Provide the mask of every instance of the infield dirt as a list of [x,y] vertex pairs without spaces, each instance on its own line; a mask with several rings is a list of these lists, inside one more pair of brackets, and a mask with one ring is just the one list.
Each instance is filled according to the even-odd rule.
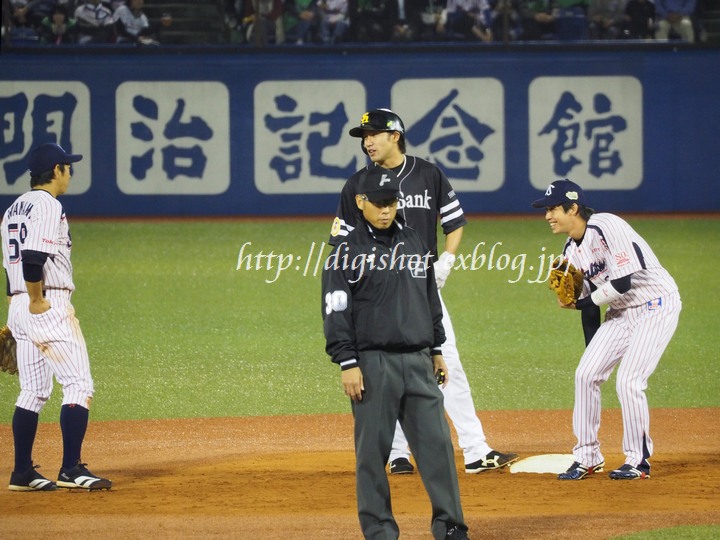
[[[0,528],[5,538],[165,538],[360,539],[355,503],[351,418],[350,414],[209,419],[91,422],[83,454],[91,470],[114,481],[111,492],[83,492],[19,493],[0,488]],[[514,539],[563,538],[602,539],[625,533],[682,525],[720,524],[720,409],[652,409],[651,418],[655,452],[652,462],[652,479],[641,481],[611,481],[605,473],[578,482],[560,482],[550,474],[510,473],[507,469],[474,475],[464,474],[459,450],[457,456],[462,502],[472,538]],[[523,457],[547,453],[570,453],[573,443],[570,411],[483,411],[479,413],[490,444],[500,450],[517,452]],[[394,511],[404,539],[429,539],[429,503],[418,474],[390,478]],[[62,450],[58,425],[43,422],[39,430],[34,457],[46,477],[55,478]],[[623,464],[620,410],[604,410],[600,436],[608,470]],[[1,476],[8,480],[12,467],[12,441],[10,425],[0,425]]]

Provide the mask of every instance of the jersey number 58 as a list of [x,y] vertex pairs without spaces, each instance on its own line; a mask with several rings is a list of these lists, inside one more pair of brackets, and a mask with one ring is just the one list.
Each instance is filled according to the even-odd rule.
[[21,245],[24,244],[27,234],[27,226],[23,223],[20,224],[16,223],[11,223],[7,225],[8,235],[8,259],[11,264],[16,263],[20,260],[21,252]]

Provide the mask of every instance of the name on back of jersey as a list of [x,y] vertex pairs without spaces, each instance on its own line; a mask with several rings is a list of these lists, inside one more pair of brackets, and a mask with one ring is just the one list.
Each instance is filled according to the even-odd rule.
[[33,204],[25,201],[18,201],[9,208],[6,213],[6,217],[10,218],[19,215],[23,215],[28,216],[33,208]]

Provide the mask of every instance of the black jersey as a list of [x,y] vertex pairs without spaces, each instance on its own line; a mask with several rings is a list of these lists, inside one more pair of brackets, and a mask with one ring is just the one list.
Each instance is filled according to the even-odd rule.
[[[436,259],[438,254],[437,243],[437,222],[438,216],[445,235],[466,225],[467,221],[461,206],[449,181],[441,169],[426,160],[413,156],[406,155],[403,164],[392,169],[399,176],[401,195],[398,205],[398,213],[408,226],[416,230],[427,244]],[[355,173],[344,185],[331,233],[330,245],[338,245],[356,225],[361,216],[355,202],[355,196],[358,192],[359,180],[365,170],[376,165],[372,164]]]
[[381,350],[393,352],[413,352],[431,347],[433,354],[440,354],[440,347],[445,340],[445,333],[442,324],[442,309],[435,281],[431,253],[418,233],[396,220],[388,237],[382,238],[375,234],[360,214],[357,226],[335,246],[325,263],[322,278],[322,312],[327,352],[344,370],[357,366],[358,350]]

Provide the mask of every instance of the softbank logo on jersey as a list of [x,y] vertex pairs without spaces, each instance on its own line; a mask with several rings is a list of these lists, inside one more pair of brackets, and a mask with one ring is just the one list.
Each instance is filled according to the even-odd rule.
[[117,181],[119,189],[129,195],[212,195],[224,193],[230,185],[229,94],[225,85],[218,82],[133,82],[122,83],[116,91]]
[[534,80],[529,87],[529,150],[530,176],[532,185],[540,190],[546,187],[548,179],[569,177],[586,189],[613,190],[628,190],[637,188],[643,181],[643,146],[642,133],[643,117],[642,86],[636,78],[624,76],[611,77],[541,77]]
[[21,194],[29,189],[29,174],[27,170],[28,153],[38,145],[50,142],[59,144],[68,152],[83,155],[83,160],[74,166],[73,178],[66,195],[80,195],[90,188],[92,167],[89,90],[85,84],[72,81],[40,82],[36,81],[0,81],[0,119],[2,123],[2,135],[0,139],[0,167],[4,174],[0,175],[0,194],[5,195]]
[[429,196],[427,188],[423,194],[409,195],[405,196],[401,192],[401,196],[398,200],[398,210],[401,210],[405,208],[421,208],[430,210],[430,200],[433,198]]
[[356,119],[367,107],[365,90],[358,81],[267,81],[257,85],[254,92],[254,178],[257,189],[264,194],[329,193],[340,192],[345,180],[367,162],[358,140],[347,135],[350,118]]
[[504,90],[499,80],[487,78],[448,79],[405,79],[397,82],[392,86],[391,100],[394,108],[402,118],[406,128],[406,138],[409,145],[409,153],[436,163],[445,172],[456,191],[497,191],[505,181],[504,134]]

